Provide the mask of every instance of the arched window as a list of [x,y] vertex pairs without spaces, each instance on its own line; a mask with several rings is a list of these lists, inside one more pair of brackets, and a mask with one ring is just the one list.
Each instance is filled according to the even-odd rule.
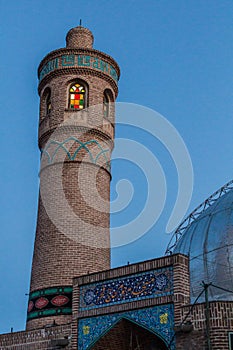
[[109,118],[109,97],[107,93],[106,94],[106,90],[104,93],[103,100],[103,108],[104,116],[105,118]]
[[108,89],[107,88],[104,92],[103,99],[103,111],[104,117],[108,119],[112,119],[111,113],[112,115],[111,106],[113,104],[110,104],[114,101],[112,91]]
[[46,115],[49,115],[51,111],[51,92],[49,89],[48,94],[46,100]]
[[69,90],[69,107],[70,109],[81,110],[85,108],[85,98],[86,90],[84,86],[79,84],[80,83],[76,83],[72,84]]
[[51,103],[51,91],[50,87],[47,86],[41,94],[40,107],[40,119],[41,121],[46,117],[50,115],[51,111],[52,104]]

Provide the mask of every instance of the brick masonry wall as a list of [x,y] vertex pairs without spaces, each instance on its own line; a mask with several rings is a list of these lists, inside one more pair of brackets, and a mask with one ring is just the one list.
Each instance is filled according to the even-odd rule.
[[[107,314],[116,312],[120,312],[169,303],[174,302],[174,311],[176,335],[176,350],[189,350],[193,349],[202,350],[207,349],[205,315],[205,304],[199,304],[195,306],[191,315],[187,320],[192,322],[194,326],[193,332],[185,332],[177,331],[177,327],[182,321],[190,310],[189,299],[189,266],[187,257],[180,255],[175,255],[152,260],[136,264],[129,265],[87,276],[82,276],[74,279],[74,292],[73,319]],[[170,265],[173,265],[174,283],[174,296],[170,296],[146,300],[144,300],[106,307],[83,311],[79,311],[79,286],[96,282],[132,274],[157,268],[165,267]],[[210,334],[213,350],[228,350],[228,333],[233,330],[233,302],[210,302]],[[110,341],[114,342],[114,333],[103,341]],[[77,343],[77,334],[73,334],[75,340]],[[102,344],[100,342],[96,349]]]
[[190,295],[189,266],[189,262],[187,258],[188,257],[176,255],[178,256],[174,256],[174,264],[173,262],[174,270],[173,274],[174,282],[174,321],[175,325],[179,324],[182,320],[182,316],[181,311],[182,306],[187,304],[190,300]]
[[[144,308],[153,306],[174,303],[175,323],[179,323],[182,316],[180,311],[181,305],[185,305],[189,299],[189,280],[188,269],[189,271],[188,257],[179,254],[172,256],[168,256],[121,267],[101,272],[75,278],[74,280],[73,301],[73,321],[74,321],[80,318],[96,316]],[[140,300],[126,303],[87,310],[83,311],[79,311],[79,290],[80,286],[101,281],[106,281],[110,279],[118,278],[139,273],[171,266],[173,266],[173,271],[174,295],[165,296],[149,299]],[[114,347],[114,342],[117,336],[112,333],[107,341],[112,341]],[[77,344],[77,328],[73,330],[73,339]]]
[[[183,288],[181,282],[188,278],[184,273],[188,271],[188,258],[179,254],[179,255],[164,257],[100,272],[74,278],[73,283],[74,287],[73,294],[73,310],[72,321],[70,316],[69,321],[70,323],[63,326],[58,326],[50,328],[45,327],[45,324],[52,323],[54,319],[49,317],[38,319],[36,326],[42,328],[35,331],[27,332],[19,332],[0,336],[0,349],[24,350],[45,349],[54,349],[51,344],[51,339],[61,337],[61,334],[68,337],[72,333],[72,338],[67,349],[77,350],[77,334],[78,320],[81,318],[101,315],[137,309],[169,303],[174,303],[174,310],[177,311],[176,328],[189,312],[191,306],[185,301],[188,297],[184,291],[188,290],[187,286]],[[175,295],[144,300],[83,311],[79,311],[79,288],[83,285],[131,275],[173,265],[173,270],[174,276],[180,271],[180,278],[174,278],[174,291]],[[212,348],[214,350],[228,350],[228,332],[233,330],[233,302],[210,302],[210,321]],[[195,305],[191,314],[187,320],[192,322],[194,326],[194,330],[188,333],[176,331],[176,350],[207,350],[205,327],[205,303]],[[117,348],[119,333],[116,329],[96,344],[95,349],[112,349]],[[140,341],[144,342],[147,336],[139,331]],[[54,331],[51,333],[45,334],[45,329]],[[62,322],[68,322],[65,316]],[[58,319],[61,321],[63,316]],[[123,343],[126,348],[127,344]]]
[[[54,286],[71,286],[73,277],[103,270],[110,268],[110,249],[109,216],[110,182],[111,178],[109,164],[113,147],[114,131],[114,115],[108,120],[104,119],[103,104],[103,96],[106,89],[110,90],[114,101],[118,92],[117,85],[113,78],[108,74],[95,69],[83,67],[61,67],[45,75],[39,84],[39,93],[41,98],[40,109],[39,134],[39,147],[44,150],[41,161],[40,184],[40,192],[37,225],[32,268],[30,292]],[[54,51],[45,57],[40,64],[39,71],[52,59],[57,57],[61,60],[62,55],[76,54],[91,55],[105,61],[114,66],[119,75],[119,68],[113,59],[109,56],[96,50],[91,50],[92,34],[81,27],[70,31],[67,37],[68,48]],[[86,109],[82,111],[69,110],[69,87],[78,80],[83,84],[86,90]],[[34,329],[54,320],[58,324],[70,322],[71,316],[44,317],[30,320],[27,324],[27,329]],[[70,159],[61,147],[56,153],[57,144],[51,144],[50,140],[58,142],[64,142],[72,157],[79,144],[95,140],[98,144],[88,144],[88,151],[84,147],[79,151],[74,159]],[[51,91],[51,112],[46,116],[46,98]],[[67,140],[71,137],[77,140],[71,144]],[[64,121],[66,126],[60,126]]]
[[[63,170],[63,184],[64,188],[58,188],[52,199],[56,207],[54,220],[58,220],[60,227],[56,227],[49,217],[41,200],[39,204],[38,223],[33,260],[31,280],[31,291],[51,286],[68,285],[72,285],[72,281],[73,277],[109,268],[110,254],[109,243],[109,217],[108,213],[109,199],[109,181],[109,174],[103,169],[99,169],[95,165],[83,164],[84,171],[87,175],[85,179],[85,185],[87,189],[81,189],[91,197],[83,199],[77,181],[79,169],[79,164],[70,162],[66,164]],[[102,213],[86,204],[90,200],[94,200],[95,189],[91,190],[96,184],[91,181],[96,173],[97,168],[97,189],[105,200],[105,212]],[[50,187],[50,182],[57,181],[55,176],[57,166],[56,164],[49,167],[41,173],[43,185],[46,189]],[[64,216],[65,199],[71,211],[70,216]],[[92,235],[94,233],[86,230],[90,228],[97,231],[97,227],[100,227],[100,231],[104,235]],[[48,191],[48,198],[52,194]],[[66,231],[62,232],[63,227]],[[75,220],[76,217],[81,220]]]
[[[109,82],[101,77],[94,75],[90,75],[89,72],[83,71],[83,69],[79,69],[73,75],[71,71],[67,71],[65,76],[63,75],[56,75],[55,77],[51,77],[43,87],[40,93],[41,98],[40,109],[40,124],[44,119],[48,120],[50,130],[57,127],[61,123],[65,120],[68,119],[71,114],[76,113],[80,113],[80,111],[71,111],[68,109],[69,105],[69,88],[71,84],[79,79],[83,81],[88,88],[87,94],[88,106],[98,105],[102,106],[103,102],[103,94],[106,89],[111,90],[115,100],[117,93]],[[46,116],[46,111],[45,102],[43,96],[46,92],[48,88],[51,89],[51,112],[49,116]],[[95,125],[103,125],[103,114],[99,120],[95,120]],[[43,133],[43,129],[39,131],[41,136]],[[86,112],[81,111],[82,114]],[[40,125],[40,128],[44,125]]]
[[[74,281],[74,292],[75,300],[73,306],[73,317],[87,317],[110,313],[119,312],[158,305],[170,303],[174,303],[174,310],[179,309],[181,304],[184,305],[189,298],[189,289],[187,285],[189,280],[187,272],[188,270],[188,257],[179,254],[177,255],[164,257],[121,267],[101,272],[75,278]],[[141,272],[145,272],[154,269],[173,266],[173,271],[174,277],[173,281],[174,285],[174,295],[170,295],[137,301],[132,301],[127,303],[83,311],[78,311],[79,299],[79,286],[100,281],[132,275]],[[178,271],[182,271],[181,278],[176,277]],[[180,318],[174,321],[178,324]],[[186,270],[186,276],[184,275]]]
[[[64,338],[71,339],[71,324],[67,324],[63,326],[54,326],[49,328],[45,328],[32,331],[18,332],[0,335],[0,350],[54,350],[59,348],[52,344],[54,340]],[[72,350],[71,344],[71,340],[69,340],[69,345],[65,348],[68,350]]]
[[[212,346],[212,350],[226,350],[229,348],[228,339],[228,333],[233,331],[233,302],[223,301],[215,302],[210,302],[210,337]],[[177,350],[190,350],[194,348],[198,350],[207,349],[206,330],[205,303],[195,305],[191,314],[188,320],[189,320],[193,323],[194,329],[191,333],[183,333],[179,332],[177,335]],[[189,312],[190,306],[186,306],[181,309],[183,319],[188,312]]]

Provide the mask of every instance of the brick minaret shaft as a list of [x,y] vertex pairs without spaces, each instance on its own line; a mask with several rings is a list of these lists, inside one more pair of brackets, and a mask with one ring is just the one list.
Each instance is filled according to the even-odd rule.
[[[114,106],[109,102],[114,102],[118,93],[117,83],[120,73],[117,63],[108,55],[92,48],[93,40],[93,34],[87,29],[80,26],[69,30],[66,39],[66,48],[59,49],[51,52],[42,61],[38,69],[40,102],[39,145],[41,152],[40,189],[37,224],[32,267],[27,322],[27,329],[38,328],[50,323],[62,324],[71,321],[72,313],[72,283],[73,277],[103,270],[110,268],[109,198],[110,194],[110,159],[114,138]],[[77,90],[72,94],[72,88],[77,89],[77,83],[81,88],[81,93]]]

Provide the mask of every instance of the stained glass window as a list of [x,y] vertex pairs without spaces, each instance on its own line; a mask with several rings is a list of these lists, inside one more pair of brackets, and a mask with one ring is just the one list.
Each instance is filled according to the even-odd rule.
[[69,94],[69,108],[74,109],[80,110],[84,108],[85,106],[85,88],[81,85],[77,83],[70,87]]

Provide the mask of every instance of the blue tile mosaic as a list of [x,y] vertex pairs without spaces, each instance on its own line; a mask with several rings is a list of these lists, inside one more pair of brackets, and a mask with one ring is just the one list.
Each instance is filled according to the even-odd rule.
[[170,295],[173,293],[173,272],[172,267],[169,267],[132,275],[129,276],[86,285],[80,287],[80,310],[88,310],[93,308],[97,308],[134,301],[163,296]]
[[82,319],[78,321],[78,350],[89,350],[94,344],[117,324],[120,320],[124,318],[135,323],[160,337],[171,350],[175,350],[174,329],[174,311],[173,304],[169,304],[165,305],[162,305],[149,308],[135,310],[122,313],[118,313],[101,316]]
[[60,57],[55,58],[55,59],[48,62],[43,66],[39,74],[39,81],[40,81],[48,74],[56,69],[68,67],[68,68],[73,67],[89,67],[95,70],[101,71],[102,72],[108,75],[112,78],[113,78],[116,83],[118,82],[119,78],[117,73],[113,66],[105,61],[98,58],[98,57],[86,55],[77,55],[72,54],[68,55],[63,55]]

